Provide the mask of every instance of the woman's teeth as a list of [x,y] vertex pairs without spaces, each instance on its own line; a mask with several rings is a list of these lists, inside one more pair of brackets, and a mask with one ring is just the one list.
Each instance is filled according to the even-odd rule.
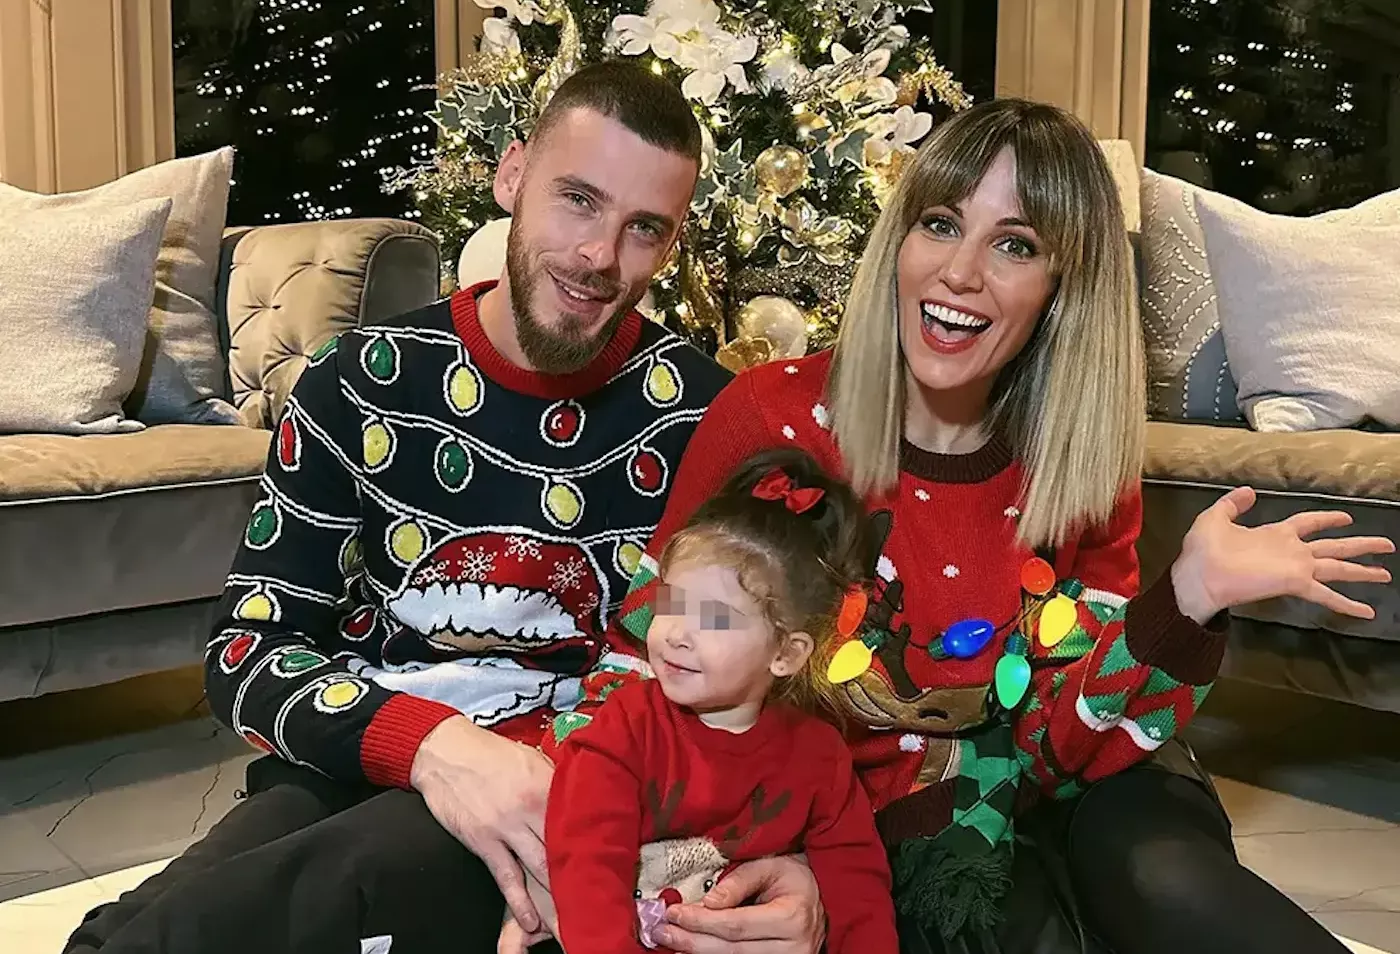
[[943,305],[924,303],[922,307],[922,317],[926,330],[943,340],[953,341],[964,340],[980,333],[991,327],[992,322],[987,319],[974,316]]

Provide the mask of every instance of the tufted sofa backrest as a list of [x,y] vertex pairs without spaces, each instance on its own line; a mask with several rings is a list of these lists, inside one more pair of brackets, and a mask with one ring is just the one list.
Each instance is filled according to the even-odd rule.
[[232,399],[249,426],[271,429],[310,355],[328,339],[350,328],[381,321],[426,305],[439,297],[440,275],[438,244],[434,233],[414,222],[383,218],[341,220],[229,229],[224,232],[216,301],[228,359]]

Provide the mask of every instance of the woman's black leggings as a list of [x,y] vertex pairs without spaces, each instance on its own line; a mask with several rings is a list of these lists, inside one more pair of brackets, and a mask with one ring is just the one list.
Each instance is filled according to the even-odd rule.
[[1112,954],[1240,954],[1297,952],[1301,954],[1345,954],[1346,948],[1290,899],[1239,863],[1232,844],[1227,818],[1211,792],[1194,780],[1149,766],[1136,769],[1100,782],[1081,798],[1069,822],[1065,855],[1070,879],[1084,922]]

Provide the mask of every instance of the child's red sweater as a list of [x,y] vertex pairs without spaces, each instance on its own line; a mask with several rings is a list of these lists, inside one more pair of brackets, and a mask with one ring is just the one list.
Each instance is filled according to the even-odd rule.
[[563,948],[571,954],[644,954],[636,932],[638,861],[643,844],[686,838],[705,838],[707,853],[725,866],[766,856],[806,851],[829,919],[827,950],[833,954],[893,954],[898,950],[888,866],[865,793],[855,777],[848,749],[833,727],[784,705],[768,705],[753,728],[738,734],[707,726],[692,712],[668,702],[654,679],[615,690],[586,729],[572,734],[554,751],[557,763],[547,808],[545,841]]

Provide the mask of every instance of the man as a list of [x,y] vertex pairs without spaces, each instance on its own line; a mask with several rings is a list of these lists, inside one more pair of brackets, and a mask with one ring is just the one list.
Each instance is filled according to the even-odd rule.
[[[552,765],[535,747],[553,715],[579,701],[581,676],[601,657],[606,613],[619,602],[695,424],[727,375],[684,342],[638,316],[634,308],[675,241],[696,183],[701,138],[690,108],[670,84],[630,65],[606,64],[583,69],[560,87],[527,145],[513,144],[500,161],[494,195],[513,216],[503,277],[381,326],[349,332],[311,358],[279,424],[266,474],[206,657],[208,700],[220,719],[270,755],[249,766],[247,800],[162,873],[116,903],[92,912],[67,950],[202,952],[494,951],[506,904],[526,933],[544,928],[525,889],[524,872],[548,884],[540,832]],[[681,911],[671,945],[683,951],[815,951],[821,920],[813,880],[797,861],[780,859],[737,870],[712,908]]]

